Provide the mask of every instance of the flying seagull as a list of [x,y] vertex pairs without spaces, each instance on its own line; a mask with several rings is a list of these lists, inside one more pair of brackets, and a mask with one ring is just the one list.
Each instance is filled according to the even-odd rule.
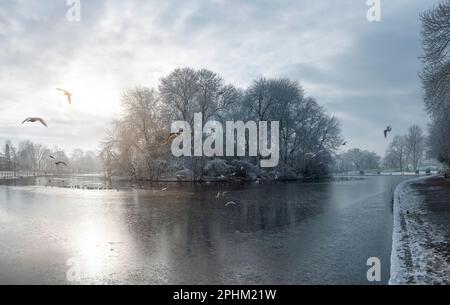
[[346,141],[342,143],[342,146],[345,146],[349,143]]
[[68,99],[68,103],[71,104],[72,102],[71,100],[72,94],[66,90],[58,88],[56,89],[65,93],[64,94],[67,98]]
[[325,151],[326,150],[321,150],[316,153],[311,153],[313,152],[307,153],[304,155],[311,157],[309,158],[314,158],[320,154],[321,153]]
[[231,201],[227,203],[226,202],[225,207],[236,206],[237,206],[236,202],[232,201]]
[[63,165],[67,167],[69,167],[67,163],[63,161],[58,161],[54,163],[58,166]]
[[384,135],[386,139],[388,134],[390,132],[392,132],[392,127],[390,126],[386,126],[388,127],[384,130]]
[[46,127],[48,127],[48,126],[44,119],[37,117],[28,117],[30,118],[26,118],[22,123],[23,124],[27,122],[33,123],[38,122],[39,122]]
[[218,198],[223,197],[227,195],[228,191],[222,191],[224,192],[219,192],[217,193],[216,198]]
[[179,132],[174,133],[170,133],[166,140],[166,144],[168,144],[172,142],[175,138],[181,135],[184,131],[183,129],[179,129]]

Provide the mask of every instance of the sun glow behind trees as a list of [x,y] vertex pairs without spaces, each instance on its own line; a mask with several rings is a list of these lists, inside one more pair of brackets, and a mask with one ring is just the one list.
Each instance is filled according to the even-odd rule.
[[[280,121],[280,163],[276,171],[288,171],[297,176],[324,175],[327,171],[328,165],[332,160],[331,154],[341,146],[342,142],[339,119],[327,114],[324,108],[319,105],[314,98],[305,96],[304,91],[297,81],[286,79],[275,79],[258,78],[245,90],[226,83],[218,74],[208,70],[196,70],[189,68],[177,69],[161,79],[158,90],[140,87],[125,91],[122,101],[123,115],[115,121],[103,146],[103,155],[108,172],[112,175],[135,175],[140,178],[157,179],[162,175],[182,170],[191,170],[196,179],[203,179],[204,169],[212,159],[204,156],[175,158],[170,154],[170,146],[163,145],[174,121],[183,121],[194,124],[194,113],[201,113],[204,120],[216,120],[223,124],[227,121]],[[224,161],[229,162],[236,160],[250,164],[257,164],[261,157],[224,157]],[[322,151],[327,152],[314,159],[307,157],[308,153]]]

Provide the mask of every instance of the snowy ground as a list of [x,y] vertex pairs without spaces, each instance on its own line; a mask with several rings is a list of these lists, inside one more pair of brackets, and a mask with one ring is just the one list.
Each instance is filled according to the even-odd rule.
[[390,284],[450,284],[449,259],[449,242],[450,188],[450,184],[439,177],[423,177],[405,181],[397,187],[394,197],[394,222],[393,243],[391,261],[391,275]]

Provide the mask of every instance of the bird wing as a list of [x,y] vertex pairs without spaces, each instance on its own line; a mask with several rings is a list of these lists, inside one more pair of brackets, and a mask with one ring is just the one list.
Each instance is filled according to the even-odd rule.
[[387,132],[389,131],[385,130],[384,131],[384,135],[386,139],[387,137]]
[[26,118],[22,123],[23,125],[26,121],[27,123],[30,119],[30,118]]
[[66,94],[68,99],[69,104],[72,104],[71,95],[72,94]]
[[173,133],[169,134],[169,135],[166,140],[166,143],[168,143],[172,141],[174,140],[172,139],[175,139],[177,135],[176,133]]
[[48,126],[45,120],[41,118],[37,118],[38,121],[46,127],[48,127]]

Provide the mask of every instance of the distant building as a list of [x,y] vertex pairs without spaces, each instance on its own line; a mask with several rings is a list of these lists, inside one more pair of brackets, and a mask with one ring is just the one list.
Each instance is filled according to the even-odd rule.
[[10,159],[5,156],[4,154],[0,153],[0,171],[12,171],[13,169],[13,165]]

